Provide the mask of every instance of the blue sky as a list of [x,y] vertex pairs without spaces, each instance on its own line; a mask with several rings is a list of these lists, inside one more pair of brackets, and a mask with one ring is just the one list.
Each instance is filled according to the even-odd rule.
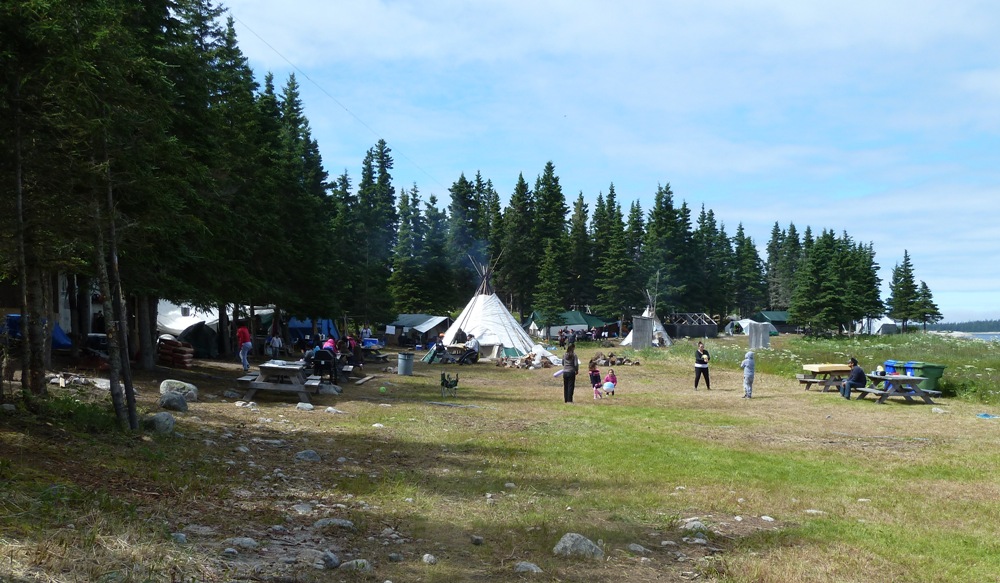
[[856,241],[873,242],[885,282],[908,249],[918,278],[929,285],[947,321],[1000,318],[1000,42],[1000,5],[987,1],[790,2],[783,0],[682,2],[678,1],[535,1],[228,0],[242,48],[259,77],[271,70],[279,87],[294,70],[302,89],[305,110],[331,176],[347,171],[356,183],[365,151],[381,138],[394,150],[396,188],[417,185],[424,201],[432,194],[447,202],[447,188],[464,172],[470,179],[479,170],[507,200],[521,172],[530,185],[551,159],[569,202],[581,192],[591,204],[612,182],[625,209],[636,199],[647,211],[658,184],[670,184],[678,202],[712,209],[731,235],[740,222],[762,249],[774,223],[848,232]]

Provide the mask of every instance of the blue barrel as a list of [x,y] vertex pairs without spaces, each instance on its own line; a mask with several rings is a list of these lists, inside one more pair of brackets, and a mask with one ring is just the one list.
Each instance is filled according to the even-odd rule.
[[922,368],[924,363],[915,361],[907,361],[904,366],[905,371],[907,375],[912,376],[919,376],[918,369]]
[[[901,372],[904,366],[902,361],[891,360],[887,360],[884,362],[885,372],[888,374],[896,374],[899,372]],[[900,370],[897,370],[897,365],[898,365]]]

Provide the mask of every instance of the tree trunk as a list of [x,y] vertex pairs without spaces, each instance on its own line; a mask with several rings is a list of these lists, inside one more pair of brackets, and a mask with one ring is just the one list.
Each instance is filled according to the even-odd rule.
[[231,341],[230,322],[226,304],[220,304],[217,309],[219,317],[217,338],[219,351],[220,356],[225,359],[229,359],[233,354]]
[[128,319],[120,276],[117,249],[116,219],[114,213],[113,185],[110,169],[110,161],[106,159],[107,167],[107,206],[109,214],[109,253],[110,263],[108,271],[110,287],[113,293],[112,299],[115,319],[117,324],[117,333],[120,345],[124,352],[120,353],[122,378],[124,382],[124,391],[127,405],[128,425],[133,431],[139,428],[135,397],[129,358],[128,329]]
[[105,322],[107,333],[110,376],[110,392],[117,419],[124,426],[128,426],[129,418],[120,381],[121,363],[121,352],[120,337],[117,332],[119,325],[118,319],[113,315],[113,307],[111,301],[111,290],[108,267],[104,249],[104,235],[101,226],[101,217],[100,204],[94,203],[95,243],[95,256],[100,293],[103,299],[102,311],[112,317],[106,317]]
[[155,354],[155,343],[154,339],[156,330],[155,326],[158,302],[156,297],[140,296],[136,302],[136,306],[138,330],[137,334],[138,338],[139,351],[141,359],[139,364],[143,370],[150,371],[154,370]]

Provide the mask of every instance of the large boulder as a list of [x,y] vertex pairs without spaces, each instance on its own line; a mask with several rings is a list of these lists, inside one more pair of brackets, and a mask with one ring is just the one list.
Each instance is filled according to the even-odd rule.
[[164,409],[181,412],[186,412],[188,408],[187,402],[183,394],[176,392],[169,392],[162,394],[162,395],[159,401],[159,406]]
[[147,417],[142,421],[145,428],[159,434],[169,434],[173,433],[175,422],[174,418],[169,412],[161,412],[154,415]]
[[196,386],[192,384],[177,380],[168,379],[161,382],[160,387],[160,394],[162,395],[173,392],[183,395],[184,399],[189,402],[193,402],[198,400],[198,390]]

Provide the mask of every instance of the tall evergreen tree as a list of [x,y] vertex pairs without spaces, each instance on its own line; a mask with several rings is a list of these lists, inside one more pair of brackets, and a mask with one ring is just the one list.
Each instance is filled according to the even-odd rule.
[[915,316],[914,320],[922,323],[925,332],[928,324],[933,324],[942,320],[943,316],[933,298],[931,291],[925,282],[921,280],[917,293],[917,299],[914,308]]
[[747,236],[741,222],[738,226],[734,240],[733,287],[735,294],[735,303],[738,314],[745,319],[766,305],[767,297],[767,283],[764,278],[764,269],[753,240]]
[[410,194],[405,189],[401,190],[399,198],[399,227],[388,291],[395,300],[394,307],[396,313],[419,313],[426,308],[426,300],[421,292],[425,289],[420,278],[422,270],[421,262],[423,245],[422,236],[423,227],[420,212],[416,184]]
[[903,262],[893,267],[890,285],[890,296],[887,301],[888,315],[894,319],[902,322],[902,330],[906,331],[908,321],[918,319],[920,315],[916,308],[918,300],[918,290],[914,275],[912,262],[907,250],[904,250]]
[[483,263],[485,259],[482,255],[484,249],[480,243],[480,215],[479,202],[474,184],[468,181],[463,172],[449,190],[451,197],[449,209],[449,225],[448,248],[453,263],[454,285],[459,297],[467,297],[473,293],[478,283],[478,277],[475,266],[472,262]]
[[539,326],[547,330],[552,326],[557,326],[563,323],[560,316],[564,309],[562,290],[565,277],[561,266],[564,262],[566,254],[561,245],[559,240],[554,238],[546,241],[544,253],[542,257],[539,279],[534,295],[534,310]]
[[503,217],[504,225],[503,254],[499,259],[496,271],[496,282],[498,295],[507,294],[516,310],[523,312],[530,307],[534,288],[537,282],[538,269],[535,262],[524,258],[533,257],[537,252],[534,237],[534,197],[522,175],[520,174]]
[[438,208],[437,198],[432,194],[425,205],[424,215],[426,228],[423,262],[424,278],[424,288],[432,291],[426,308],[429,313],[436,314],[450,313],[459,306],[460,302],[467,301],[466,297],[459,298],[445,282],[453,281],[452,263],[447,251],[446,241],[447,233],[447,217],[445,212]]
[[580,192],[573,206],[573,212],[570,218],[568,242],[568,256],[566,264],[559,267],[564,273],[567,284],[561,292],[562,297],[566,299],[570,305],[581,306],[591,305],[594,301],[594,279],[595,275],[594,262],[595,251],[588,227],[588,208],[584,200],[582,191]]

